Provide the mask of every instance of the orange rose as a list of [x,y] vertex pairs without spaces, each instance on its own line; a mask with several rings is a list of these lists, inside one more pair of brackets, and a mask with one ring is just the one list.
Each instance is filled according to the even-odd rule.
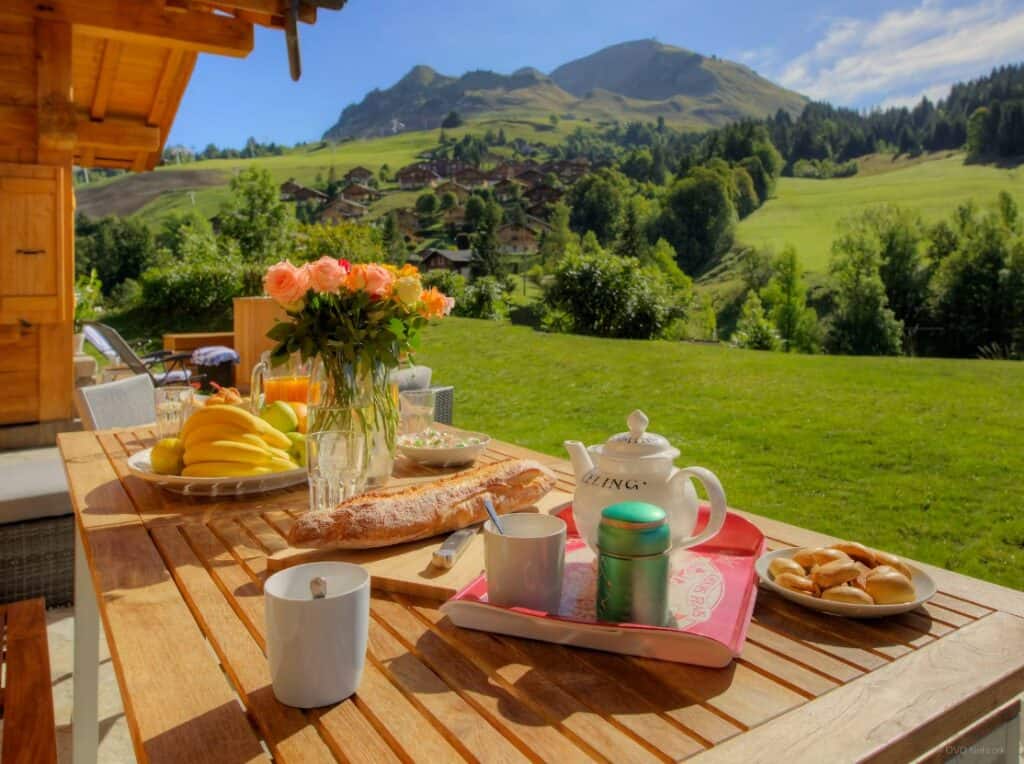
[[310,278],[307,266],[298,268],[287,261],[280,261],[268,269],[264,279],[264,288],[267,294],[286,310],[296,310],[301,309],[303,300],[310,287]]
[[336,293],[346,280],[346,271],[336,258],[324,256],[309,265],[310,281],[313,289],[320,293]]
[[352,267],[347,279],[347,286],[352,291],[365,291],[375,300],[383,299],[389,296],[396,276],[386,268],[377,264],[359,264]]
[[440,318],[449,314],[454,304],[454,300],[446,296],[435,287],[431,287],[429,290],[423,291],[420,297],[422,304],[421,313],[424,317],[431,318]]

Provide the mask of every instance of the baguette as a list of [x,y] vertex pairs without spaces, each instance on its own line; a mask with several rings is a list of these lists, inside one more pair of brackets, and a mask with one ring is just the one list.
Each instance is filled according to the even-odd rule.
[[364,549],[388,546],[423,539],[476,524],[487,518],[484,499],[490,497],[498,514],[508,513],[534,504],[555,486],[555,474],[537,462],[529,460],[515,460],[492,464],[392,493],[372,492],[353,497],[329,511],[307,513],[298,518],[287,536],[292,546],[313,547],[329,546],[344,549]]

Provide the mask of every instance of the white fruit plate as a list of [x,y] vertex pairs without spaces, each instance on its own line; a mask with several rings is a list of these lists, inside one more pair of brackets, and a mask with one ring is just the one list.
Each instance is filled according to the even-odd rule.
[[276,473],[243,477],[189,477],[159,474],[153,471],[150,458],[152,449],[145,449],[130,456],[127,463],[131,472],[142,479],[173,492],[186,495],[218,497],[239,496],[267,492],[304,483],[307,478],[307,471],[305,467]]
[[912,581],[917,597],[911,602],[898,604],[876,605],[868,605],[825,600],[783,588],[775,583],[768,572],[768,568],[772,560],[778,557],[791,557],[802,548],[796,547],[777,550],[764,554],[755,562],[755,569],[764,587],[784,598],[811,609],[836,615],[857,618],[876,618],[908,612],[915,609],[936,594],[937,588],[933,579],[921,570],[906,562],[912,573]]

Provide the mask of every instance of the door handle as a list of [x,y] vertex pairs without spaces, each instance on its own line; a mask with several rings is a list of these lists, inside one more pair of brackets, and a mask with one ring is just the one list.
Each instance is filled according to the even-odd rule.
[[46,253],[46,249],[17,248],[15,251],[17,255],[41,255]]

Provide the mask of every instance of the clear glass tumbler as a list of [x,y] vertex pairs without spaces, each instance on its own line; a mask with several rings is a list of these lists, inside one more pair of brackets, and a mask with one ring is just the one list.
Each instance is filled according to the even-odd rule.
[[177,437],[185,421],[191,413],[194,391],[191,386],[177,385],[170,385],[156,388],[154,394],[157,428],[161,438]]
[[361,492],[366,481],[365,439],[362,431],[354,427],[349,429],[324,430],[307,435],[307,466],[309,482],[310,507],[312,511],[324,511],[332,509],[339,503]]
[[414,435],[433,426],[435,414],[435,394],[432,389],[404,391],[400,393],[400,434],[407,435]]

